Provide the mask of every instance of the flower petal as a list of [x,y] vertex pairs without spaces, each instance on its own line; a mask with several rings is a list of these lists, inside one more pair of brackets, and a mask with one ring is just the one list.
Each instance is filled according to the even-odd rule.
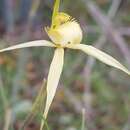
[[[55,51],[54,55],[50,68],[47,81],[47,98],[44,112],[43,117],[46,119],[49,109],[55,95],[59,80],[60,78],[60,74],[61,76],[64,60],[64,49],[62,48],[57,48]],[[43,124],[40,126],[43,127]]]
[[74,21],[71,21],[67,22],[61,25],[54,29],[49,29],[51,30],[47,31],[48,35],[52,41],[56,44],[59,44],[63,46],[67,44],[76,44],[74,43],[80,44],[82,39],[82,31],[80,25],[79,26],[78,22]]
[[34,41],[23,43],[16,45],[8,47],[4,49],[1,49],[0,52],[3,52],[17,49],[24,48],[33,47],[46,46],[51,47],[55,47],[55,45],[51,42],[44,40],[36,40],[38,41]]
[[69,45],[66,47],[73,49],[78,49],[83,51],[89,55],[90,55],[96,58],[106,64],[110,66],[112,66],[119,69],[123,71],[129,75],[130,75],[130,71],[119,62],[115,59],[109,55],[101,51],[96,48],[93,47],[93,46],[81,44],[77,44],[75,45]]

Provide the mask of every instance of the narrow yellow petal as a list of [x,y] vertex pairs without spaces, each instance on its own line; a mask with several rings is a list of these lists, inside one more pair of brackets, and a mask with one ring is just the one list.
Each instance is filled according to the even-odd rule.
[[51,47],[55,47],[55,45],[51,42],[44,40],[36,40],[38,41],[34,41],[23,43],[16,45],[5,48],[0,50],[0,52],[3,52],[17,49],[24,48],[33,47],[46,46]]
[[130,71],[119,62],[111,56],[101,51],[96,48],[93,47],[93,46],[81,44],[77,44],[75,45],[69,45],[66,47],[73,49],[77,49],[81,50],[91,56],[92,56],[106,64],[110,66],[112,66],[119,69],[123,71],[129,75],[130,75]]
[[[47,85],[47,98],[44,112],[43,117],[46,119],[48,112],[52,102],[55,95],[58,84],[60,78],[60,74],[61,76],[64,60],[64,49],[62,48],[57,48],[55,51],[54,55],[50,68],[48,76]],[[42,130],[43,125],[42,123],[41,128]]]
[[60,0],[55,0],[54,9],[53,9],[52,22],[53,24],[53,21],[58,13],[59,11]]

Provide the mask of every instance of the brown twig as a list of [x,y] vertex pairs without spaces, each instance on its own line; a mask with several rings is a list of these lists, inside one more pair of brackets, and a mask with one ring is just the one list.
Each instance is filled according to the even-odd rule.
[[120,35],[125,36],[130,36],[130,27],[120,27],[118,30],[120,34]]
[[[16,74],[13,81],[13,85],[12,96],[12,100],[13,104],[15,102],[17,102],[18,96],[18,92],[20,89],[19,85],[23,76],[26,72],[25,70],[26,70],[25,68],[28,60],[30,56],[29,49],[25,49],[27,50],[20,50],[19,52],[17,64],[17,69]],[[32,6],[29,13],[27,26],[25,27],[25,31],[19,38],[20,41],[24,41],[26,38],[26,41],[29,37],[30,33],[30,27],[32,27],[32,23],[36,15],[36,13],[40,4],[40,0],[33,0],[32,2]]]
[[[98,34],[102,33],[98,27],[94,25],[86,25],[88,26],[83,26],[83,30],[85,33],[94,34]],[[130,27],[124,27],[126,26],[122,27],[120,27],[116,30],[120,33],[121,36],[128,36],[129,38],[130,34]]]
[[7,35],[14,32],[14,21],[13,10],[13,5],[14,7],[13,3],[15,3],[11,0],[5,0],[6,11],[5,12],[6,19],[7,25]]
[[[84,68],[83,73],[83,74],[85,78],[87,74],[87,77],[85,81],[86,86],[85,89],[84,95],[83,97],[86,110],[87,121],[86,119],[88,126],[88,128],[92,129],[96,129],[97,128],[92,128],[92,124],[91,123],[93,119],[92,118],[93,116],[91,115],[95,113],[94,112],[91,106],[92,99],[91,98],[91,75],[92,71],[95,61],[95,59],[90,57],[89,57]],[[113,2],[108,12],[108,16],[107,17],[111,19],[113,19],[115,16],[121,1],[122,0],[116,0],[118,1],[113,1]],[[101,49],[103,47],[107,40],[106,36],[103,34],[102,34],[99,39],[95,42],[94,46],[97,48]],[[84,1],[86,4],[88,8],[90,13],[94,15],[91,16],[95,17],[99,17],[94,13],[96,12],[92,10],[93,8],[92,9],[88,6],[91,6],[91,3],[89,3],[85,1]],[[97,30],[95,31],[99,32],[99,29],[96,27]],[[93,29],[94,31],[94,28]]]
[[121,51],[128,64],[130,64],[130,55],[128,47],[126,41],[124,39],[113,25],[109,18],[103,14],[97,5],[93,2],[89,0],[85,1],[85,4],[88,9],[89,13],[91,14],[93,18],[102,29],[106,36],[109,37],[109,38]]

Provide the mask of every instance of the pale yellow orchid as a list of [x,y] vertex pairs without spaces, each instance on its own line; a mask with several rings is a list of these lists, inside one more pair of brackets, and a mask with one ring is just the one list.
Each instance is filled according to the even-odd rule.
[[[56,92],[56,91],[62,70],[64,62],[64,49],[67,48],[71,49],[80,50],[91,56],[92,56],[106,64],[110,66],[112,66],[123,71],[129,75],[130,75],[130,71],[117,61],[117,60],[103,52],[89,45],[81,44],[82,36],[82,31],[80,26],[78,22],[73,18],[69,15],[65,13],[61,12],[59,12],[59,8],[60,0],[55,0],[54,10],[53,11],[52,22],[50,27],[46,27],[45,29],[52,42],[44,40],[33,41],[13,46],[0,50],[0,52],[2,52],[16,49],[30,47],[36,47],[41,46],[54,47],[55,49],[54,57],[50,66],[50,68],[47,81],[47,96],[44,113],[43,115],[46,120],[48,113],[48,112]],[[44,123],[43,123],[41,127],[42,128]]]

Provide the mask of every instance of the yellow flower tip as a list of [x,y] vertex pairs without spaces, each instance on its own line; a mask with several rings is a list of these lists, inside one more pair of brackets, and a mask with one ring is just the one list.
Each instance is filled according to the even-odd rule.
[[71,44],[79,44],[81,42],[82,38],[82,31],[80,25],[73,19],[72,18],[72,17],[65,13],[58,13],[58,14],[53,20],[53,22],[50,28],[46,28],[46,31],[51,40],[57,45],[66,46],[64,45]]

